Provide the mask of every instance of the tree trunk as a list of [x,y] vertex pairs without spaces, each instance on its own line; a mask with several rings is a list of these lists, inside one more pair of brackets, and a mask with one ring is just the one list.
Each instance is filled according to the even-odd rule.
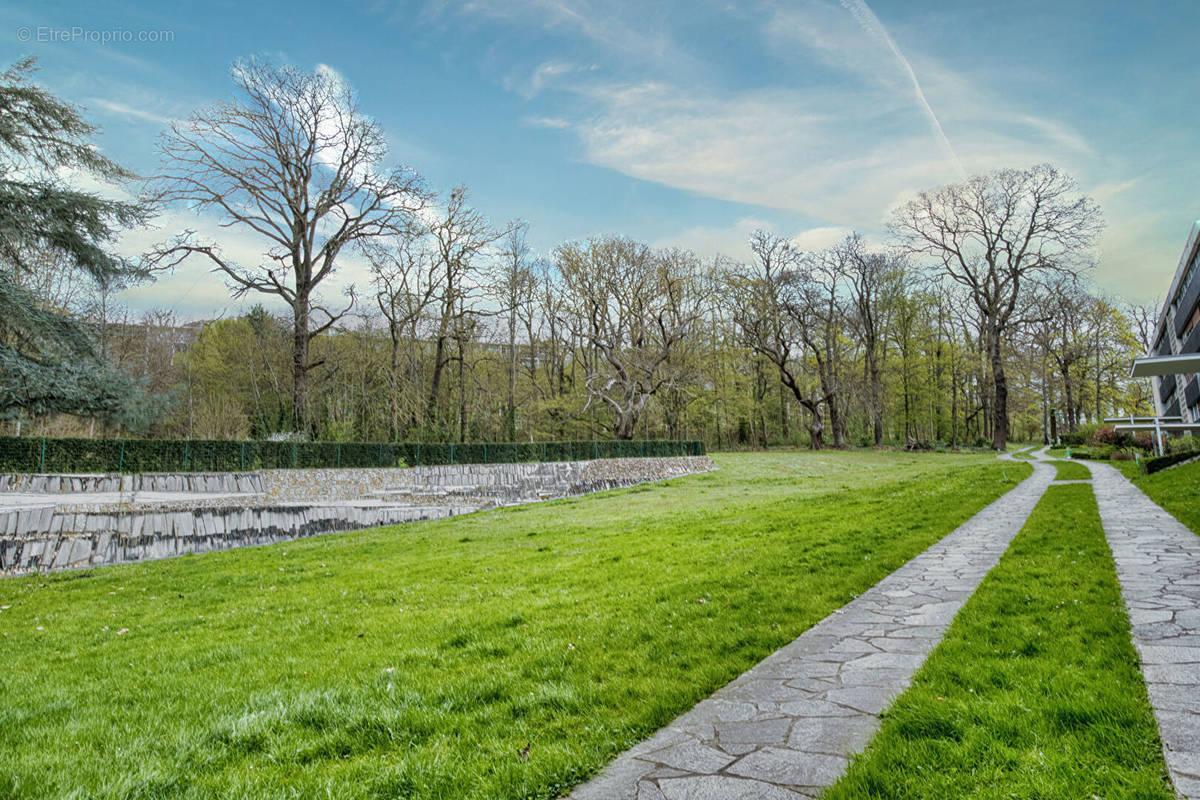
[[1074,432],[1078,424],[1078,412],[1075,403],[1071,380],[1068,369],[1064,367],[1062,374],[1064,386],[1065,414],[1068,428],[1068,432]]
[[459,431],[459,441],[465,443],[467,439],[468,428],[465,377],[465,355],[463,338],[457,340],[458,350]]
[[515,312],[510,314],[509,325],[509,374],[506,419],[507,434],[509,441],[516,441],[515,397],[517,369],[516,336],[516,317]]
[[952,360],[951,365],[951,446],[956,448],[959,444],[959,421],[958,406],[959,384],[957,366],[957,361]]
[[811,450],[822,450],[824,446],[823,435],[824,426],[819,406],[813,404],[810,408],[811,418],[809,429]]
[[1006,376],[1002,356],[1000,350],[1000,338],[998,332],[993,332],[989,337],[988,345],[994,386],[994,400],[992,412],[993,428],[993,444],[995,448],[1002,451],[1006,449],[1007,445],[1008,416],[1007,409],[1008,390]]
[[294,322],[292,356],[293,368],[293,431],[307,435],[308,414],[307,400],[309,361],[309,311],[307,298],[297,297],[294,307]]
[[833,438],[833,447],[840,449],[845,446],[844,437],[844,423],[838,405],[838,400],[836,394],[828,394],[829,399],[828,403],[830,424]]
[[445,363],[445,353],[446,335],[439,335],[436,340],[431,383],[427,409],[427,418],[429,422],[435,424],[439,422],[439,413],[438,409],[442,376]]
[[391,343],[389,371],[389,440],[393,442],[399,441],[399,419],[400,415],[399,402],[399,337],[394,325],[389,322]]
[[780,383],[780,420],[782,437],[785,441],[790,438],[790,428],[787,404],[787,398],[786,387]]
[[869,376],[869,385],[874,445],[879,447],[882,442],[882,391],[880,370],[877,356],[873,346],[868,352]]

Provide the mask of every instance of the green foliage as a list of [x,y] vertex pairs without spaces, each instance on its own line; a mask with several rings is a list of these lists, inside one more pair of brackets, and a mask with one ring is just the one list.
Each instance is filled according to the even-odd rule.
[[[1160,469],[1153,474],[1132,476],[1133,482],[1154,501],[1200,535],[1200,462],[1178,466],[1166,471]],[[1198,450],[1193,456],[1200,455]]]
[[1165,441],[1166,450],[1168,453],[1200,451],[1200,438],[1190,433],[1180,436],[1175,436],[1167,437]]
[[122,229],[145,223],[150,213],[142,204],[111,200],[71,187],[62,176],[73,171],[110,183],[129,179],[133,175],[99,153],[89,140],[97,130],[83,118],[78,109],[30,82],[34,60],[24,59],[0,75],[0,306],[5,312],[0,318],[0,420],[62,412],[118,418],[124,405],[135,403],[139,388],[133,380],[115,371],[96,355],[87,329],[78,321],[47,304],[21,284],[30,269],[29,255],[38,252],[62,256],[82,277],[104,286],[120,285],[140,275],[134,267],[107,250]]
[[946,800],[962,798],[1138,798],[1164,800],[1172,798],[1156,728],[1129,633],[1129,622],[1090,486],[1051,486],[1010,548],[961,611],[906,693],[886,712],[883,726],[867,750],[852,763],[845,777],[822,796],[827,799]]
[[43,472],[215,472],[265,469],[349,467],[362,468],[453,464],[585,460],[606,458],[687,456],[705,454],[702,441],[586,441],[564,442],[451,444],[439,443],[362,443],[344,442],[66,439],[26,437],[0,437],[0,471],[14,473]]
[[796,452],[718,456],[719,470],[635,489],[443,520],[165,561],[0,581],[0,628],[5,656],[0,699],[0,793],[15,800],[73,796],[104,800],[135,797],[214,798],[467,799],[554,798],[919,553],[1029,473],[1029,468],[979,456]]
[[1160,456],[1146,459],[1142,462],[1145,474],[1153,474],[1167,468],[1191,459],[1200,456],[1200,450],[1194,450],[1190,451],[1177,451]]

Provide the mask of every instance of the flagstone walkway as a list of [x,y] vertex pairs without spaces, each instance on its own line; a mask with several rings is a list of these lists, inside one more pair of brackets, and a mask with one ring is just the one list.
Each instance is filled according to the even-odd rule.
[[1158,506],[1111,465],[1083,461],[1091,471],[1102,524],[1113,555],[1125,603],[1129,609],[1134,643],[1141,658],[1149,698],[1157,719],[1167,764],[1177,792],[1181,798],[1200,798],[1200,537]]
[[1002,555],[1056,475],[1052,464],[1031,462],[1034,474],[907,564],[643,742],[619,756],[601,774],[569,795],[572,800],[778,800],[814,796],[841,776],[851,755],[863,749],[879,726],[879,714],[901,693],[944,633],[956,613]]

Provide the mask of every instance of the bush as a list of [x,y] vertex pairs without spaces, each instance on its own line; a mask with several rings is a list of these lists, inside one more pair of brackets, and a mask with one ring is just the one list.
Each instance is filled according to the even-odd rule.
[[1200,451],[1200,439],[1190,433],[1186,435],[1166,438],[1165,445],[1167,453],[1186,452]]
[[1200,451],[1183,451],[1171,453],[1161,456],[1144,460],[1142,464],[1143,471],[1147,474],[1152,474],[1166,468],[1191,459],[1195,457],[1200,457]]
[[357,468],[412,466],[466,463],[494,463],[580,460],[623,457],[704,455],[704,445],[698,441],[586,441],[566,442],[453,444],[439,443],[357,443],[278,441],[104,440],[0,437],[0,472],[221,472],[263,469],[340,467]]
[[1133,445],[1140,450],[1144,452],[1152,452],[1154,449],[1154,438],[1152,434],[1148,432],[1139,432],[1133,435]]
[[1097,428],[1092,435],[1091,443],[1098,445],[1104,445],[1121,448],[1133,445],[1132,436],[1126,431],[1119,431],[1112,427]]

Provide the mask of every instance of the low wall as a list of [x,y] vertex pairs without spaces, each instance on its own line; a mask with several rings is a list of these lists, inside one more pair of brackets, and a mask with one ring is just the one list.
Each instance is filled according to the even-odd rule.
[[136,561],[264,544],[323,534],[446,517],[491,507],[578,495],[701,472],[714,468],[708,456],[691,457],[608,459],[594,461],[442,466],[405,469],[342,469],[268,470],[252,473],[197,473],[126,475],[0,475],[0,573],[8,575]]
[[[158,492],[220,493],[260,493],[264,491],[262,474],[258,472],[223,472],[217,473],[69,474],[0,474],[0,493],[22,493],[55,494],[151,491]],[[0,504],[4,500],[0,494]]]
[[440,518],[476,510],[472,507],[436,506],[427,507],[315,505],[311,506],[263,506],[243,508],[213,508],[184,511],[141,511],[118,513],[93,511],[52,513],[40,519],[50,530],[29,530],[32,515],[25,511],[0,515],[7,528],[26,529],[25,535],[0,537],[0,559],[5,575],[157,559],[185,554],[260,545],[324,534]]

